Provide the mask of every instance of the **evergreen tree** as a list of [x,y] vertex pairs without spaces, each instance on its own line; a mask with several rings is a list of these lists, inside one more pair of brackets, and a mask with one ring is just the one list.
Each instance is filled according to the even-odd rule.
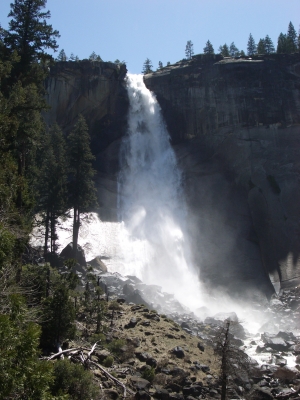
[[194,53],[193,46],[193,44],[191,40],[187,41],[187,42],[185,50],[185,54],[187,59],[191,59]]
[[230,45],[229,52],[230,56],[233,57],[238,57],[240,54],[238,49],[235,45],[233,41]]
[[210,41],[208,40],[206,43],[205,47],[203,48],[203,52],[206,54],[214,54],[214,50],[212,45]]
[[222,46],[221,44],[220,46],[218,50],[219,50],[219,51],[221,55],[222,53],[223,57],[228,57],[230,56],[229,51],[228,45],[226,43]]
[[15,85],[20,85],[24,94],[24,101],[18,109],[18,120],[17,129],[15,135],[10,137],[11,142],[9,147],[14,151],[14,156],[17,161],[18,169],[19,182],[17,201],[18,208],[23,210],[23,213],[29,210],[32,205],[32,201],[29,196],[28,183],[33,164],[36,149],[39,142],[39,135],[43,128],[43,121],[40,113],[47,108],[44,98],[45,91],[43,83],[48,70],[45,66],[46,61],[53,58],[44,52],[47,49],[57,50],[56,38],[59,37],[58,31],[54,30],[46,21],[50,16],[50,11],[44,12],[43,9],[46,4],[46,0],[15,0],[11,5],[9,29],[3,36],[3,43],[9,53],[16,52],[18,55],[18,59],[13,65],[9,79],[7,83],[5,94],[7,98],[12,89]]
[[260,54],[265,54],[266,52],[265,39],[260,39],[257,46],[257,53]]
[[81,213],[89,211],[92,207],[96,205],[96,191],[93,179],[95,172],[92,167],[92,162],[94,159],[90,149],[90,139],[86,122],[83,116],[81,114],[72,132],[68,137],[68,150],[70,171],[69,178],[69,185],[70,205],[73,209],[73,241],[74,257],[76,260],[77,253],[78,237],[80,225],[80,217]]
[[158,63],[158,69],[162,69],[163,68],[163,64],[160,60]]
[[297,51],[297,33],[291,21],[288,26],[287,36],[288,46],[288,52],[291,53]]
[[288,45],[287,36],[281,32],[278,38],[277,47],[277,53],[288,53]]
[[75,61],[76,59],[75,55],[72,53],[71,54],[69,58],[70,61]]
[[144,62],[143,67],[142,73],[145,74],[151,73],[154,71],[152,70],[153,66],[151,61],[148,57]]
[[51,129],[49,133],[45,135],[44,142],[44,149],[42,155],[42,162],[38,185],[39,199],[37,211],[41,211],[43,214],[43,219],[45,226],[45,235],[44,256],[47,256],[49,232],[50,232],[50,251],[53,256],[57,248],[55,242],[57,237],[56,232],[57,220],[67,212],[67,174],[66,151],[65,139],[59,127],[55,124]]
[[92,61],[102,61],[101,57],[99,56],[101,55],[98,55],[93,51],[89,57],[89,60]]
[[52,25],[47,24],[46,20],[50,18],[50,11],[43,11],[46,5],[46,0],[14,0],[14,3],[11,3],[11,10],[8,16],[12,18],[9,23],[9,30],[5,37],[5,43],[11,50],[16,50],[20,58],[19,66],[22,73],[30,72],[30,67],[32,63],[40,60],[51,59],[51,56],[45,53],[45,49],[50,49],[55,51],[58,47],[55,39],[59,37],[59,33],[57,30],[53,30]]
[[56,60],[60,62],[68,61],[67,60],[67,56],[63,48],[59,53],[57,58]]
[[274,44],[273,43],[270,37],[268,36],[270,35],[266,35],[265,40],[264,38],[265,52],[267,54],[271,54],[275,52]]
[[243,57],[247,56],[246,55],[244,51],[242,49],[240,52],[240,56]]
[[256,45],[253,37],[251,33],[250,33],[247,45],[247,52],[248,56],[251,56],[255,54],[256,52]]

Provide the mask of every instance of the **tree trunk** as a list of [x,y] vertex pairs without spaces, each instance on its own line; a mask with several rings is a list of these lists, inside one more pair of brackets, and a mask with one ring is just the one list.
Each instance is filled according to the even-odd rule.
[[73,256],[77,261],[77,253],[78,239],[80,223],[80,216],[79,209],[76,207],[74,207],[73,227]]
[[46,261],[48,249],[49,230],[49,210],[47,210],[45,222],[45,233],[44,250],[44,257],[45,261]]

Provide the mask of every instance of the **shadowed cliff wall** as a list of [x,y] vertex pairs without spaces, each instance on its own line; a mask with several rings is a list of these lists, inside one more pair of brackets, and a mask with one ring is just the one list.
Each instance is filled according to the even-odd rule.
[[118,67],[115,63],[83,60],[78,62],[58,62],[50,71],[50,75],[45,83],[47,93],[46,100],[51,108],[44,116],[46,122],[49,126],[57,122],[67,135],[74,125],[80,112],[86,119],[91,137],[91,147],[96,159],[94,166],[97,171],[97,181],[99,212],[102,220],[117,220],[117,173],[119,169],[119,149],[121,138],[126,130],[128,102],[127,92],[123,83],[127,71],[125,65]]
[[244,287],[262,287],[265,292],[270,293],[269,277],[277,290],[300,282],[300,206],[300,55],[275,55],[267,57],[257,57],[251,60],[224,59],[220,56],[195,56],[190,62],[183,62],[144,77],[147,87],[155,93],[160,104],[184,175],[183,181],[190,211],[189,218],[195,260],[199,267],[203,279],[216,285],[226,286],[229,291]]

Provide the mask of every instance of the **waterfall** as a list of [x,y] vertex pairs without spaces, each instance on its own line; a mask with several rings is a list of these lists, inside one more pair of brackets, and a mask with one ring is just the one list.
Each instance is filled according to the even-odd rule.
[[141,278],[145,283],[161,285],[164,291],[174,293],[176,298],[184,304],[193,309],[201,305],[199,279],[191,264],[187,237],[185,233],[185,223],[186,209],[181,184],[181,175],[177,165],[175,154],[170,144],[169,135],[163,119],[160,107],[154,95],[145,87],[142,75],[129,75],[127,79],[127,90],[130,104],[128,118],[128,132],[122,143],[121,152],[121,171],[119,177],[119,207],[122,224],[120,243],[122,266],[120,272],[124,274],[133,274]]

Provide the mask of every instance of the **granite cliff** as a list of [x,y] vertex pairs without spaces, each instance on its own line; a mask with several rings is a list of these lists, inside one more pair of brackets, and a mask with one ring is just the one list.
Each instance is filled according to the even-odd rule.
[[[195,56],[189,61],[183,61],[144,77],[146,86],[155,93],[164,115],[183,175],[182,181],[188,202],[188,219],[195,263],[199,267],[202,280],[212,283],[212,287],[222,286],[231,292],[260,289],[270,296],[274,288],[294,286],[300,282],[300,186],[300,54],[290,55],[276,55],[246,59],[224,59],[220,56],[207,57]],[[46,83],[47,99],[51,107],[45,118],[48,124],[57,121],[65,131],[69,131],[78,113],[82,113],[86,118],[91,132],[93,151],[97,158],[95,166],[98,172],[100,216],[108,220],[116,220],[117,197],[116,178],[119,166],[118,162],[120,139],[125,134],[128,101],[123,82],[127,70],[110,63],[91,63],[87,61],[78,63],[57,63]]]
[[126,130],[126,124],[128,103],[127,92],[123,84],[127,70],[125,65],[119,66],[110,62],[91,62],[87,60],[76,62],[60,62],[51,67],[49,76],[45,83],[47,94],[46,99],[50,107],[49,111],[44,115],[47,126],[57,122],[67,135],[76,121],[77,116],[81,113],[86,119],[91,137],[91,144],[96,160],[94,167],[97,171],[97,180],[99,211],[101,219],[116,220],[117,194],[116,176],[118,169],[119,151],[120,141]]
[[300,283],[299,237],[300,227],[300,162],[300,55],[275,55],[251,59],[224,59],[220,56],[195,56],[189,63],[185,61],[145,76],[146,86],[155,93],[160,104],[184,175],[183,182],[189,205],[189,215],[195,260],[200,266],[202,278],[236,289],[236,282],[245,282],[247,287],[256,286],[259,281],[268,293],[272,289],[268,284],[269,276],[276,289]]

